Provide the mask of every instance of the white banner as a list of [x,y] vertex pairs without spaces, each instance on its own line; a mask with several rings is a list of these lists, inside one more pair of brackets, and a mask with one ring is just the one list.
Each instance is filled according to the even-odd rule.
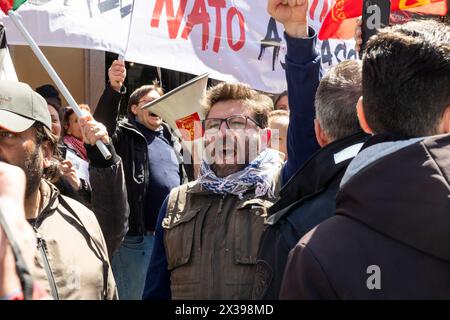
[[[267,0],[134,0],[134,9],[131,14],[131,0],[30,0],[18,10],[26,26],[39,45],[72,47],[105,50],[125,55],[126,60],[199,75],[206,72],[210,72],[210,78],[228,81],[237,81],[247,83],[257,89],[274,93],[278,93],[286,89],[286,84],[283,66],[286,50],[283,34],[283,27],[270,18],[266,10]],[[322,63],[326,69],[340,61],[356,57],[353,41],[333,41],[318,42],[318,49],[322,56]],[[311,0],[308,14],[312,28],[318,31],[332,0]],[[25,44],[7,17],[1,19],[7,28],[7,36],[9,44]],[[127,40],[129,29],[130,36]]]
[[[24,25],[38,45],[43,46],[69,47],[109,51],[121,54],[125,52],[131,16],[132,0],[29,0],[17,10]],[[25,41],[10,19],[0,11],[0,21],[6,29],[8,44],[25,45]]]
[[[286,50],[283,34],[283,27],[270,18],[267,12],[267,1],[237,0],[232,1],[218,0],[154,0],[150,1],[136,1],[132,21],[131,32],[126,56],[127,60],[148,64],[195,74],[209,72],[211,78],[229,81],[238,81],[247,83],[257,89],[269,92],[278,93],[286,89],[286,84],[283,66]],[[326,68],[348,58],[355,58],[354,41],[332,41],[318,42],[318,49],[323,55],[323,63]],[[310,3],[309,15],[311,25],[317,32],[331,4],[331,0],[315,0]]]

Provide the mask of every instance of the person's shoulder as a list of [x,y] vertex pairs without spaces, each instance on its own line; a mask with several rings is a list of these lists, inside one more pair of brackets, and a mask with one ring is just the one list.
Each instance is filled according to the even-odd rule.
[[295,203],[290,207],[281,210],[281,214],[276,221],[278,224],[281,219],[283,223],[287,222],[296,229],[305,232],[310,230],[315,226],[324,221],[334,216],[336,211],[335,204],[335,198],[340,184],[330,184],[325,187],[319,192],[315,194],[306,196],[304,200],[300,200],[296,205]]
[[173,188],[170,192],[169,197],[169,203],[172,201],[170,200],[179,202],[181,201],[180,196],[184,199],[186,198],[188,193],[191,193],[201,191],[201,187],[197,180],[196,180],[181,185]]
[[128,128],[132,128],[134,129],[135,127],[129,120],[127,117],[123,116],[121,116],[118,120],[117,124],[119,127]]
[[336,215],[319,224],[312,229],[303,236],[299,241],[298,245],[306,245],[310,247],[314,247],[320,243],[324,242],[325,243],[336,241],[337,237],[343,241],[347,238],[352,236],[352,233],[361,228],[365,229],[366,227],[360,223],[352,219],[342,215]]
[[[72,215],[79,217],[82,221],[84,224],[84,221],[92,223],[98,223],[95,214],[88,208],[80,202],[67,196],[63,195],[62,194],[58,205],[62,207]],[[62,197],[63,199],[62,201],[61,199]]]
[[59,201],[58,210],[64,210],[65,214],[70,214],[75,220],[80,222],[80,226],[76,229],[80,230],[84,229],[85,231],[80,232],[87,232],[91,238],[102,251],[105,256],[107,255],[107,250],[105,241],[103,233],[99,223],[96,216],[94,212],[89,209],[81,203],[75,200],[65,196],[60,195]]
[[[373,254],[377,252],[377,247],[386,243],[385,236],[379,233],[360,222],[346,216],[340,215],[336,215],[324,221],[303,236],[298,242],[294,250],[301,251],[307,250],[321,265],[325,271],[329,271],[335,268],[342,269],[349,269],[348,262],[352,261],[352,268],[363,265],[367,262],[366,258],[369,253]],[[342,277],[346,276],[343,272]]]
[[172,189],[172,191],[183,192],[193,192],[200,191],[201,189],[201,187],[197,180],[193,180],[195,181],[191,181],[176,187]]
[[188,194],[195,193],[201,191],[201,187],[197,180],[195,180],[176,187],[172,189],[169,195],[167,206],[169,212],[174,211],[174,208],[177,208],[177,212],[182,212],[188,200]]

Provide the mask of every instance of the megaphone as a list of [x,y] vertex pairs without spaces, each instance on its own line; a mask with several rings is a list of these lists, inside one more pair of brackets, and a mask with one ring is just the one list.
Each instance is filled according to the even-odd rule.
[[150,109],[152,113],[156,114],[160,117],[172,128],[174,132],[184,143],[193,141],[201,138],[203,133],[202,131],[201,122],[204,118],[202,107],[200,102],[206,90],[209,73],[204,73],[178,87],[171,91],[143,106],[142,109]]

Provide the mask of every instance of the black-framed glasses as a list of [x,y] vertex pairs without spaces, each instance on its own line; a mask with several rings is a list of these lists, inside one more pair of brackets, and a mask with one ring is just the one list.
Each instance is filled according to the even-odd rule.
[[220,118],[209,118],[202,121],[203,130],[205,131],[212,132],[219,131],[223,122],[227,123],[226,124],[228,129],[234,129],[232,130],[242,129],[246,129],[248,124],[249,120],[254,123],[257,127],[261,127],[256,120],[252,119],[251,117],[238,115],[234,115],[224,119]]

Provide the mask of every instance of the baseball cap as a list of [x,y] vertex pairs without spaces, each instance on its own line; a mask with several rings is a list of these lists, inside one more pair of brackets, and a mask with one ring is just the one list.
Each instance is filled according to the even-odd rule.
[[2,127],[9,131],[16,132],[23,132],[32,126],[36,121],[41,123],[51,130],[51,117],[45,99],[33,90],[28,84],[12,81],[0,80],[0,127]]

